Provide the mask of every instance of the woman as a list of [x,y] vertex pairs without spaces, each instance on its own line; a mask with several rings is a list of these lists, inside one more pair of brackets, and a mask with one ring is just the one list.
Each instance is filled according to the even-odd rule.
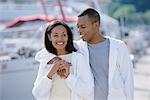
[[[37,78],[34,84],[34,88],[33,88],[32,92],[34,96],[37,100],[93,100],[93,93],[94,83],[92,73],[90,68],[89,63],[84,60],[85,58],[81,55],[83,54],[78,53],[73,45],[73,35],[69,27],[64,23],[60,21],[55,21],[49,25],[48,26],[45,33],[45,48],[47,52],[51,55],[44,56],[44,58],[41,57],[45,54],[37,53],[36,58],[40,63],[39,69],[38,73]],[[54,58],[52,57],[58,58],[60,59],[58,59],[49,61],[49,59]]]

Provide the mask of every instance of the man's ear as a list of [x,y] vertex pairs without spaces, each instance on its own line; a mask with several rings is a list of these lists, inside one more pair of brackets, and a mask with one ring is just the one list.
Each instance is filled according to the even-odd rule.
[[47,33],[49,41],[52,41],[50,35],[48,34]]
[[100,27],[99,22],[97,21],[94,23],[95,27]]

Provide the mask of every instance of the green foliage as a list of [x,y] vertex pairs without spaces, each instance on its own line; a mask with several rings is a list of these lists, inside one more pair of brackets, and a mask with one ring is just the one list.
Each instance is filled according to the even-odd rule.
[[126,17],[126,23],[131,24],[145,24],[149,25],[150,23],[150,16],[149,18],[150,14],[150,10],[149,10],[145,12],[139,12],[131,14]]
[[150,10],[146,11],[143,15],[143,19],[146,24],[150,24]]
[[124,17],[132,13],[136,12],[136,8],[132,5],[131,4],[127,4],[125,5],[120,5],[113,14],[112,16],[115,18],[119,19],[120,17]]
[[120,5],[120,3],[118,2],[113,3],[115,2],[111,2],[108,6],[108,13],[111,17],[116,10],[117,10]]
[[108,12],[109,16],[110,16],[119,20],[121,18],[123,18],[125,22],[124,23],[128,24],[126,25],[131,24],[150,24],[150,8],[149,4],[150,4],[149,0],[126,0],[128,1],[122,0],[110,0],[113,1],[109,4],[108,8]]
[[126,21],[127,24],[144,24],[143,20],[141,19],[143,19],[142,16],[142,12],[138,12],[140,13],[134,13],[127,16],[125,21]]

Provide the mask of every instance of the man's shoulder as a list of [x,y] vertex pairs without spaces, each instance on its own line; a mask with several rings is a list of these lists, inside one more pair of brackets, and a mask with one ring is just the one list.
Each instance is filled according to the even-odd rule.
[[109,36],[109,40],[113,42],[119,43],[123,43],[123,41],[122,40],[110,37]]
[[122,50],[126,48],[127,48],[127,46],[124,41],[117,39],[113,38],[109,38],[110,40],[110,44],[117,48]]
[[109,36],[110,43],[112,44],[119,45],[117,46],[124,44],[124,40],[123,42],[122,40],[110,37]]

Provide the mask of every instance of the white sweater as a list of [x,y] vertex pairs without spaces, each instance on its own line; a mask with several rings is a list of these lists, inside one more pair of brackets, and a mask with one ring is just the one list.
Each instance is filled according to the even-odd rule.
[[[106,100],[133,100],[134,95],[134,88],[133,71],[133,67],[129,54],[128,49],[124,42],[119,40],[114,39],[107,36],[106,38],[109,38],[110,42],[109,53],[109,61],[108,84],[108,99]],[[89,52],[87,47],[87,43],[82,41],[83,40],[78,40],[80,41],[76,41],[76,46],[77,50],[83,54],[86,59],[86,61],[89,61]]]
[[[88,62],[86,62],[86,61],[82,54],[75,52],[73,52],[71,59],[72,67],[74,67],[73,72],[74,73],[70,73],[70,74],[65,80],[68,86],[71,90],[71,100],[81,100],[81,97],[85,99],[83,100],[93,100],[94,96],[94,82],[92,73]],[[44,49],[41,51],[36,55],[35,59],[40,62],[40,64],[38,74],[35,82],[34,85],[32,92],[34,96],[37,100],[49,100],[51,92],[51,90],[50,92],[52,82],[51,80],[47,78],[47,74],[50,69],[46,67],[49,60],[55,56],[55,55],[50,54],[50,55],[47,54],[49,53]],[[44,52],[42,51],[47,52],[46,53],[42,53]]]

